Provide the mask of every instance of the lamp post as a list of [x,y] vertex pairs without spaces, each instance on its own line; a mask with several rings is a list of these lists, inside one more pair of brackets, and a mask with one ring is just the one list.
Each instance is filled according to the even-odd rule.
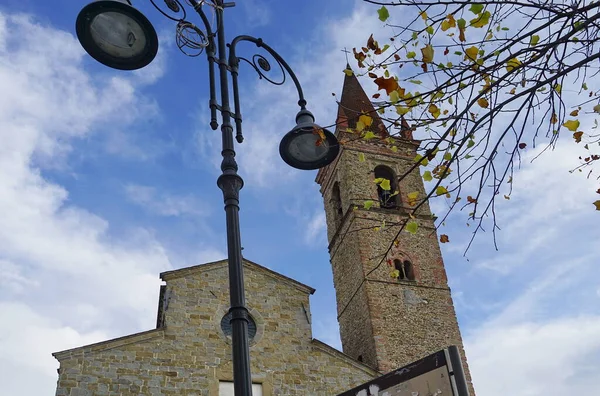
[[[217,112],[221,115],[222,151],[221,174],[216,182],[223,194],[226,216],[232,345],[234,390],[236,396],[251,396],[252,390],[248,335],[248,311],[245,305],[245,298],[239,218],[239,192],[243,186],[243,179],[237,174],[238,167],[235,158],[232,118],[235,123],[237,143],[243,143],[242,121],[238,88],[238,68],[242,60],[249,64],[262,78],[276,85],[282,85],[288,74],[297,88],[299,111],[296,116],[296,126],[282,138],[279,149],[282,159],[291,166],[300,169],[309,170],[321,168],[332,162],[340,151],[338,141],[332,133],[314,123],[314,117],[306,108],[307,103],[297,77],[280,55],[260,39],[245,35],[236,36],[227,46],[224,29],[224,8],[234,7],[235,3],[221,0],[185,0],[199,14],[204,30],[186,20],[186,9],[180,0],[165,0],[162,8],[156,3],[161,0],[149,0],[166,17],[177,22],[176,36],[179,49],[188,56],[198,56],[206,49],[208,68],[211,119],[210,125],[213,130],[218,129]],[[94,59],[112,68],[123,70],[135,70],[148,65],[156,56],[158,49],[158,38],[150,21],[127,0],[99,0],[86,5],[78,15],[76,26],[77,36],[82,46]],[[241,42],[250,42],[263,49],[271,55],[279,67],[283,77],[281,81],[274,81],[267,74],[272,68],[266,57],[256,54],[250,60],[236,55],[237,44]],[[216,15],[216,30],[214,32],[203,8],[211,7]],[[229,85],[231,77],[234,109],[230,108]],[[220,91],[220,104],[217,98],[217,85]],[[218,80],[215,75],[215,65],[219,70]]]

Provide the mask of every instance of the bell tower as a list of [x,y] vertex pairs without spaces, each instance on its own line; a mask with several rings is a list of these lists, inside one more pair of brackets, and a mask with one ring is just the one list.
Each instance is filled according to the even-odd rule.
[[[419,142],[413,139],[411,129],[404,123],[400,137],[391,137],[391,145],[377,138],[365,140],[349,130],[354,130],[361,114],[370,115],[372,122],[368,129],[378,136],[388,136],[385,127],[355,75],[346,75],[338,110],[336,134],[342,145],[338,158],[327,167],[319,170],[316,180],[324,199],[330,256],[336,293],[338,319],[344,353],[383,372],[387,372],[410,363],[451,345],[459,346],[471,396],[474,393],[442,256],[430,208],[426,202],[413,216],[418,226],[415,234],[400,229],[412,210],[406,194],[418,192],[420,197],[426,196],[422,179],[418,169],[398,182],[398,177],[405,174],[413,164]],[[378,178],[390,179],[390,190],[385,190],[374,181]]]

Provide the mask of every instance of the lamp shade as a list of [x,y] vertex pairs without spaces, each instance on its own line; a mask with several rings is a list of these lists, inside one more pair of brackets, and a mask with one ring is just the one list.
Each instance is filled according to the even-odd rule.
[[321,168],[331,163],[337,156],[339,152],[339,144],[337,138],[329,131],[315,124],[313,115],[307,110],[303,109],[298,114],[296,118],[297,126],[285,135],[280,144],[279,150],[282,158],[287,164],[295,168],[305,170],[312,170]]
[[155,30],[149,20],[139,11],[131,6],[129,1],[123,0],[101,0],[90,3],[82,9],[77,18],[76,25],[76,31],[79,41],[88,54],[101,63],[112,68],[123,70],[133,70],[141,68],[149,64],[157,54],[158,48],[158,38]]

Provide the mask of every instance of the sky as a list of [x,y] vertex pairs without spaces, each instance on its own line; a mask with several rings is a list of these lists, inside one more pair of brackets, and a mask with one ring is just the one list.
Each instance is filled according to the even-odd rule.
[[[147,0],[134,3],[152,22],[159,33],[160,51],[152,65],[135,72],[115,71],[97,63],[84,52],[74,34],[74,21],[84,2],[5,0],[0,4],[0,334],[0,381],[6,394],[20,396],[54,395],[58,364],[50,353],[154,328],[161,272],[226,258],[224,216],[221,193],[215,184],[219,173],[221,136],[209,128],[206,58],[186,58],[174,44],[174,23],[161,16]],[[539,149],[528,151],[514,179],[514,195],[498,208],[498,252],[494,248],[490,234],[482,234],[464,257],[463,252],[471,233],[459,216],[452,217],[444,230],[452,239],[442,249],[475,389],[479,395],[543,395],[588,394],[600,369],[600,282],[595,265],[600,262],[598,216],[592,208],[594,181],[568,172],[579,151],[573,143],[567,140],[531,163]],[[274,86],[258,79],[250,68],[242,66],[240,77],[245,142],[236,146],[244,188],[241,194],[241,231],[245,257],[317,289],[311,300],[314,337],[340,349],[332,276],[328,256],[322,199],[314,179],[316,172],[298,171],[285,166],[278,154],[279,139],[294,126],[297,103],[293,85]],[[239,0],[236,7],[226,9],[228,38],[243,33],[261,37],[284,57],[297,74],[318,124],[329,125],[335,121],[336,103],[332,93],[340,94],[346,61],[343,49],[362,46],[371,32],[385,31],[373,5],[345,0],[290,2],[269,0]],[[252,57],[255,47],[241,44],[237,52]],[[375,90],[369,81],[363,81],[368,92]],[[434,210],[444,204],[433,202]]]

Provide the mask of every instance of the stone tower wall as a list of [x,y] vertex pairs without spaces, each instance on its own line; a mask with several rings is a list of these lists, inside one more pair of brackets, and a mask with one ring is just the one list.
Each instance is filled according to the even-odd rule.
[[[384,145],[353,139],[351,135],[338,131],[339,139],[349,139],[336,162],[320,172],[317,177],[324,199],[328,229],[329,247],[336,291],[340,329],[344,352],[357,359],[361,356],[366,363],[384,372],[403,366],[450,345],[457,345],[461,351],[466,375],[470,384],[470,376],[435,228],[429,206],[426,202],[413,216],[420,227],[415,235],[403,231],[398,234],[399,226],[395,225],[405,221],[411,208],[407,202],[407,194],[417,190],[421,198],[426,195],[418,168],[399,183],[398,209],[377,208],[378,198],[374,170],[377,165],[389,166],[398,177],[408,172],[414,163],[416,144],[405,140],[396,139],[397,151],[392,151]],[[388,261],[396,258],[410,261],[414,267],[415,281],[397,280],[391,277]],[[335,217],[335,198],[332,194],[332,187],[335,182],[339,183],[344,215],[341,221]],[[364,200],[372,200],[377,203],[369,210],[363,208]]]

